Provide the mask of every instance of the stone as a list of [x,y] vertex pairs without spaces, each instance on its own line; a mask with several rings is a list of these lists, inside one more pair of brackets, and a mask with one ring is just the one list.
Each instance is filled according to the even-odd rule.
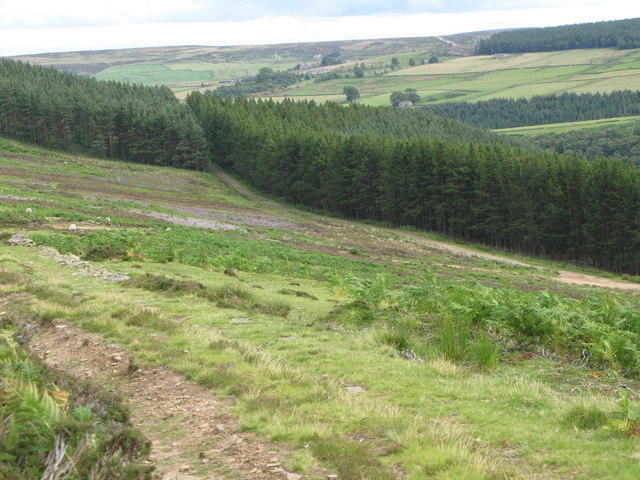
[[302,475],[290,472],[283,472],[283,479],[286,480],[299,480],[303,478],[303,476]]
[[33,242],[27,235],[23,234],[15,234],[10,238],[9,243],[9,245],[14,246],[33,246]]
[[249,318],[243,317],[239,317],[237,318],[233,318],[229,319],[230,322],[234,324],[242,324],[251,323],[252,320]]
[[354,386],[345,386],[343,387],[345,391],[355,394],[361,394],[366,392],[366,391],[362,386],[356,385],[352,385]]

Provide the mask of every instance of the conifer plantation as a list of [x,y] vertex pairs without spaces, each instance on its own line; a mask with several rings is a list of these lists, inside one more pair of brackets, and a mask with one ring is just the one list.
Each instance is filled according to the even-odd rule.
[[198,169],[203,169],[206,161],[206,146],[200,127],[187,107],[180,104],[167,87],[145,87],[113,82],[104,82],[10,60],[0,58],[0,135],[56,149],[81,151],[99,157],[114,158],[143,163]]
[[636,274],[640,271],[640,240],[635,233],[640,226],[640,173],[636,167],[604,158],[592,161],[574,156],[529,151],[510,145],[451,120],[444,120],[425,112],[408,112],[374,107],[324,105],[239,99],[231,100],[193,93],[187,101],[202,124],[215,159],[261,190],[290,202],[355,219],[369,219],[397,225],[407,225],[509,250],[576,262],[614,271]]
[[475,102],[447,102],[424,107],[435,114],[454,119],[483,128],[496,129],[533,125],[582,121],[616,117],[640,115],[640,91],[625,90],[612,92],[607,94],[569,93],[554,95],[535,96],[530,99],[521,98],[517,99],[498,98]]
[[629,19],[540,28],[532,28],[499,32],[486,39],[480,41],[477,52],[483,54],[552,51],[574,49],[614,47],[620,49],[640,48],[640,18]]

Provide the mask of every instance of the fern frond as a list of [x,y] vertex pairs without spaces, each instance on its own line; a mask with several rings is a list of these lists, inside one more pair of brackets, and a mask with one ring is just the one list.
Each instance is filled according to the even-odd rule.
[[0,391],[0,398],[5,405],[8,414],[15,414],[25,419],[29,419],[33,421],[39,421],[46,424],[59,420],[62,412],[57,402],[45,391],[41,391],[35,383],[27,379],[4,377],[2,384],[2,391]]

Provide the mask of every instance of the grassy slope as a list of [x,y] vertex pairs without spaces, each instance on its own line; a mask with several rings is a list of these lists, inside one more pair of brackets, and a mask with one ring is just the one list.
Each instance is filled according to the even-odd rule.
[[[531,53],[510,55],[505,58],[495,58],[491,56],[473,56],[449,58],[435,64],[417,65],[381,75],[369,76],[362,79],[338,79],[317,84],[311,83],[303,87],[297,86],[287,93],[292,96],[316,96],[315,100],[321,100],[323,95],[332,95],[341,93],[344,86],[353,85],[361,90],[361,103],[373,105],[389,104],[388,96],[391,92],[412,88],[416,89],[425,102],[460,101],[475,101],[496,98],[529,98],[534,95],[557,94],[565,92],[590,93],[628,89],[637,90],[640,76],[640,50],[589,49],[558,52]],[[453,98],[446,99],[448,94]]]
[[571,122],[518,127],[494,130],[499,133],[532,136],[553,133],[563,133],[575,130],[592,130],[613,129],[628,133],[635,129],[634,124],[638,121],[638,117],[615,117],[613,118],[576,122]]
[[[453,363],[438,353],[433,339],[422,346],[423,364],[403,358],[393,344],[395,328],[413,316],[395,318],[398,325],[382,320],[391,312],[380,306],[381,319],[365,322],[335,310],[359,297],[351,276],[373,282],[363,293],[370,301],[377,284],[393,291],[403,285],[418,285],[425,267],[443,281],[476,282],[478,288],[496,288],[515,293],[550,289],[563,299],[588,296],[593,290],[554,283],[552,274],[450,254],[375,227],[282,210],[244,198],[208,174],[96,160],[48,152],[3,140],[0,146],[0,234],[22,232],[60,249],[82,252],[84,240],[117,245],[116,239],[129,239],[129,251],[117,253],[122,260],[103,262],[107,268],[132,275],[147,273],[200,282],[209,289],[228,292],[217,302],[196,295],[152,291],[84,276],[41,257],[37,249],[0,246],[0,270],[19,273],[58,293],[39,300],[29,307],[43,317],[67,319],[129,348],[139,363],[168,365],[220,393],[236,396],[236,412],[245,428],[291,445],[295,453],[285,461],[288,468],[304,473],[322,466],[344,478],[395,478],[399,468],[410,478],[637,478],[637,441],[603,428],[578,429],[564,421],[574,406],[589,405],[614,418],[622,382],[637,392],[639,385],[608,370],[592,370],[562,360],[561,351],[522,350],[510,342],[501,345],[501,360],[493,372]],[[142,215],[146,212],[173,212],[171,206],[207,209],[243,229],[225,232],[163,224]],[[618,301],[640,304],[637,292],[615,292]],[[255,214],[281,222],[274,227],[251,225]],[[129,317],[151,307],[156,313],[142,323]],[[21,289],[18,285],[2,284],[0,294]],[[350,393],[344,386],[361,385],[365,393]],[[79,225],[78,235],[65,231],[71,221]],[[80,298],[80,306],[64,300],[69,297]],[[151,330],[165,341],[159,342],[148,335]]]
[[[316,55],[326,55],[338,50],[348,61],[359,61],[375,57],[378,62],[389,63],[391,55],[402,55],[407,52],[429,52],[443,47],[447,44],[433,37],[363,40],[298,43],[258,46],[209,47],[204,46],[164,47],[97,51],[53,53],[15,57],[33,63],[47,65],[85,75],[94,75],[104,80],[113,80],[150,85],[162,84],[172,86],[176,92],[186,87],[199,87],[202,82],[217,85],[217,81],[234,79],[257,73],[261,67],[272,67],[276,69],[289,69],[300,63],[317,63]],[[463,35],[453,36],[463,45],[469,45],[486,34]],[[274,51],[282,58],[278,63],[273,62]]]

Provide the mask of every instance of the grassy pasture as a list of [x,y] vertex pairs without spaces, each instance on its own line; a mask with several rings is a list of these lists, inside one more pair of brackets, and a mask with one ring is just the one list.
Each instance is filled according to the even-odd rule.
[[[378,76],[366,76],[360,79],[351,78],[337,79],[320,83],[309,83],[296,89],[294,94],[325,102],[324,94],[339,95],[344,86],[351,85],[359,89],[361,94],[360,103],[371,105],[389,105],[388,97],[394,91],[401,91],[407,88],[415,88],[423,98],[423,103],[446,101],[475,101],[496,98],[529,98],[535,95],[556,94],[567,92],[583,93],[608,92],[624,89],[637,89],[640,84],[640,50],[621,51],[610,49],[595,49],[510,55],[504,58],[490,56],[474,56],[449,58],[434,64],[419,65]],[[447,93],[453,98],[442,98]]]
[[[623,406],[621,383],[631,392],[640,392],[638,379],[623,376],[610,350],[602,353],[602,361],[591,363],[571,352],[570,342],[586,337],[574,329],[583,322],[597,330],[635,321],[640,293],[556,284],[553,271],[504,264],[448,252],[378,227],[288,210],[241,196],[210,174],[99,160],[51,152],[8,141],[0,141],[0,294],[24,291],[41,292],[27,307],[42,318],[70,321],[128,348],[139,365],[165,365],[221,395],[233,395],[241,427],[288,446],[292,454],[282,460],[287,469],[302,474],[323,469],[347,479],[423,479],[569,478],[636,479],[638,444],[625,421],[640,420],[638,397],[631,393],[629,409]],[[83,256],[110,253],[102,260],[92,260],[96,265],[132,276],[134,283],[115,283],[84,275],[41,256],[38,248],[10,247],[4,243],[11,233],[25,232],[40,244]],[[242,228],[227,232],[160,222],[145,215],[151,212],[175,212],[179,206],[182,218],[220,216]],[[513,336],[501,327],[506,320],[533,330],[539,339]],[[552,336],[551,343],[540,343],[545,329],[560,325],[568,334]],[[277,218],[281,225],[268,227],[251,223],[253,218]],[[490,316],[494,326],[480,330],[482,316]],[[65,230],[71,220],[79,225],[76,235]],[[145,309],[155,312],[142,318],[133,315]],[[29,281],[13,283],[16,274]]]
[[95,77],[101,80],[108,80],[132,83],[133,84],[151,85],[178,84],[188,82],[209,82],[213,80],[211,72],[202,70],[195,71],[186,69],[180,70],[171,69],[161,64],[141,64],[139,65],[127,65],[114,67],[99,73]]
[[629,132],[639,120],[637,117],[617,117],[613,118],[585,121],[561,123],[519,127],[495,130],[497,132],[507,134],[516,134],[520,135],[533,136],[550,133],[563,133],[574,130],[584,130],[591,129],[596,130],[612,128]]
[[261,67],[269,67],[278,70],[285,70],[293,67],[296,63],[275,63],[268,61],[260,62],[199,63],[190,62],[184,63],[140,64],[116,66],[97,74],[96,77],[102,80],[110,80],[149,85],[166,85],[173,86],[188,83],[207,83],[238,78],[257,73]]

